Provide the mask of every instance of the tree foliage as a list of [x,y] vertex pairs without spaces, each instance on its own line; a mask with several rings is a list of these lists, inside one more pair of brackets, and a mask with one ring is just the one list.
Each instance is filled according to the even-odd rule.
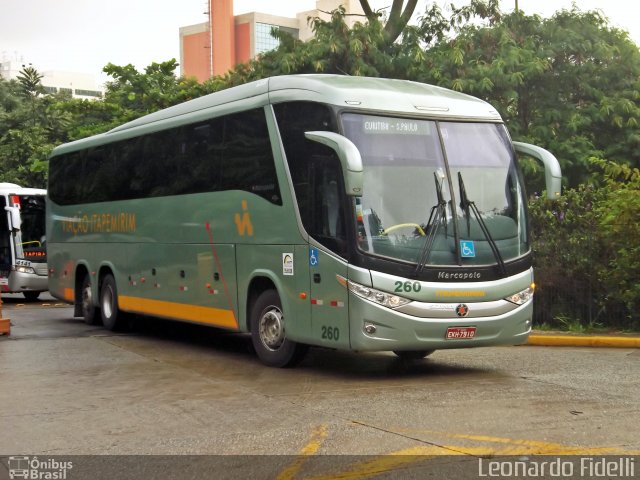
[[[392,45],[398,38],[405,29],[411,19],[417,5],[417,0],[408,0],[407,4],[402,0],[393,0],[389,14],[385,24],[382,30],[384,40],[387,45]],[[360,0],[361,6],[369,24],[376,25],[379,29],[382,13],[373,11],[369,4],[368,0]]]
[[122,109],[119,120],[128,120],[201,96],[205,91],[195,79],[182,77],[178,78],[175,72],[178,65],[175,59],[160,63],[153,63],[144,69],[144,73],[139,72],[133,65],[119,66],[110,63],[102,70],[113,78],[106,86],[105,103],[115,105]]
[[44,186],[46,176],[46,159],[55,145],[68,139],[67,132],[71,122],[71,115],[60,105],[64,95],[43,96],[43,89],[40,81],[42,77],[33,67],[26,67],[21,71],[17,81],[7,81],[0,78],[0,181],[16,182],[29,186]]
[[567,189],[556,202],[540,197],[529,203],[534,235],[534,257],[536,265],[536,283],[541,286],[536,293],[535,323],[557,326],[562,319],[577,323],[624,328],[640,328],[640,230],[640,170],[601,159],[590,159],[595,171],[603,180],[582,184],[575,188]]
[[179,78],[174,74],[178,62],[172,60],[162,63],[154,63],[140,73],[131,65],[121,67],[110,64],[104,70],[114,79],[108,83],[104,100],[96,101],[74,99],[67,93],[45,95],[41,82],[42,76],[36,69],[30,66],[23,68],[16,80],[8,81],[0,77],[0,181],[12,182],[32,187],[45,187],[47,159],[54,147],[62,143],[104,132],[118,125],[148,113],[200,96],[207,90],[193,79]]
[[453,41],[440,44],[430,50],[426,63],[431,67],[416,78],[421,81],[432,82],[486,99],[499,109],[509,126],[514,138],[548,148],[560,159],[568,185],[576,186],[588,178],[590,166],[587,159],[595,156],[634,166],[640,165],[640,52],[625,32],[610,27],[600,12],[581,12],[574,6],[572,10],[563,10],[548,19],[516,13],[503,17],[500,22],[489,28],[467,25]]

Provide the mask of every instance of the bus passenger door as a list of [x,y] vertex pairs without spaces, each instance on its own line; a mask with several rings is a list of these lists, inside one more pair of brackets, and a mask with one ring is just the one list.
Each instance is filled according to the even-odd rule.
[[8,290],[8,279],[13,263],[11,244],[11,230],[9,226],[9,212],[5,210],[7,203],[6,197],[4,195],[0,195],[0,289],[4,290]]
[[311,222],[307,226],[311,236],[319,245],[310,244],[309,249],[309,259],[312,327],[313,335],[324,346],[336,348],[349,348],[348,290],[338,282],[338,277],[347,278],[347,261],[342,257],[346,256],[347,243],[345,219],[345,196],[340,164],[335,156],[313,156],[310,166],[311,192],[308,205]]

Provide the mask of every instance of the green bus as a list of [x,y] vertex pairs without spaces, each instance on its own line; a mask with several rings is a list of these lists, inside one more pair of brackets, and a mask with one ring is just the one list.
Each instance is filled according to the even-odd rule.
[[544,162],[549,196],[560,195],[560,168],[554,156],[539,147],[512,142],[498,112],[484,101],[442,88],[408,81],[327,75],[292,75],[265,79],[215,93],[139,118],[102,134],[57,147],[50,158],[47,209],[48,252],[51,295],[75,305],[75,315],[116,330],[129,312],[249,332],[258,357],[269,366],[295,365],[310,345],[359,351],[392,351],[401,358],[421,359],[435,350],[524,343],[531,329],[533,278],[527,206],[516,150]]

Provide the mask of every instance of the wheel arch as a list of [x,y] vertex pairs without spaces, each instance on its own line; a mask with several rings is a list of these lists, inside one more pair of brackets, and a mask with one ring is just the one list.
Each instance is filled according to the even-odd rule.
[[273,272],[266,270],[257,270],[251,273],[246,293],[246,301],[244,302],[245,314],[242,320],[243,324],[239,326],[241,330],[251,331],[251,314],[252,308],[256,300],[263,292],[271,289],[276,291],[282,304],[283,310],[287,310],[287,303],[286,299],[282,294],[283,291],[281,283],[277,276]]

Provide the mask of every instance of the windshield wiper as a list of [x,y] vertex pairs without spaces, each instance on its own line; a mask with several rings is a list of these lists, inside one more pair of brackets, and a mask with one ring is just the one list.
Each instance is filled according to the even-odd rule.
[[504,261],[495,242],[482,217],[474,201],[470,201],[467,195],[461,172],[458,172],[459,187],[461,199],[460,204],[467,218],[467,231],[469,236],[470,234],[471,225],[470,220],[470,213],[472,211],[491,249],[500,269],[502,276],[506,275],[506,269]]
[[431,252],[436,241],[438,231],[444,219],[446,225],[446,202],[444,199],[442,191],[442,182],[439,182],[436,174],[434,171],[434,178],[436,186],[436,191],[438,203],[431,208],[429,219],[424,229],[427,233],[425,241],[420,253],[415,272],[416,275],[422,272],[429,259]]

